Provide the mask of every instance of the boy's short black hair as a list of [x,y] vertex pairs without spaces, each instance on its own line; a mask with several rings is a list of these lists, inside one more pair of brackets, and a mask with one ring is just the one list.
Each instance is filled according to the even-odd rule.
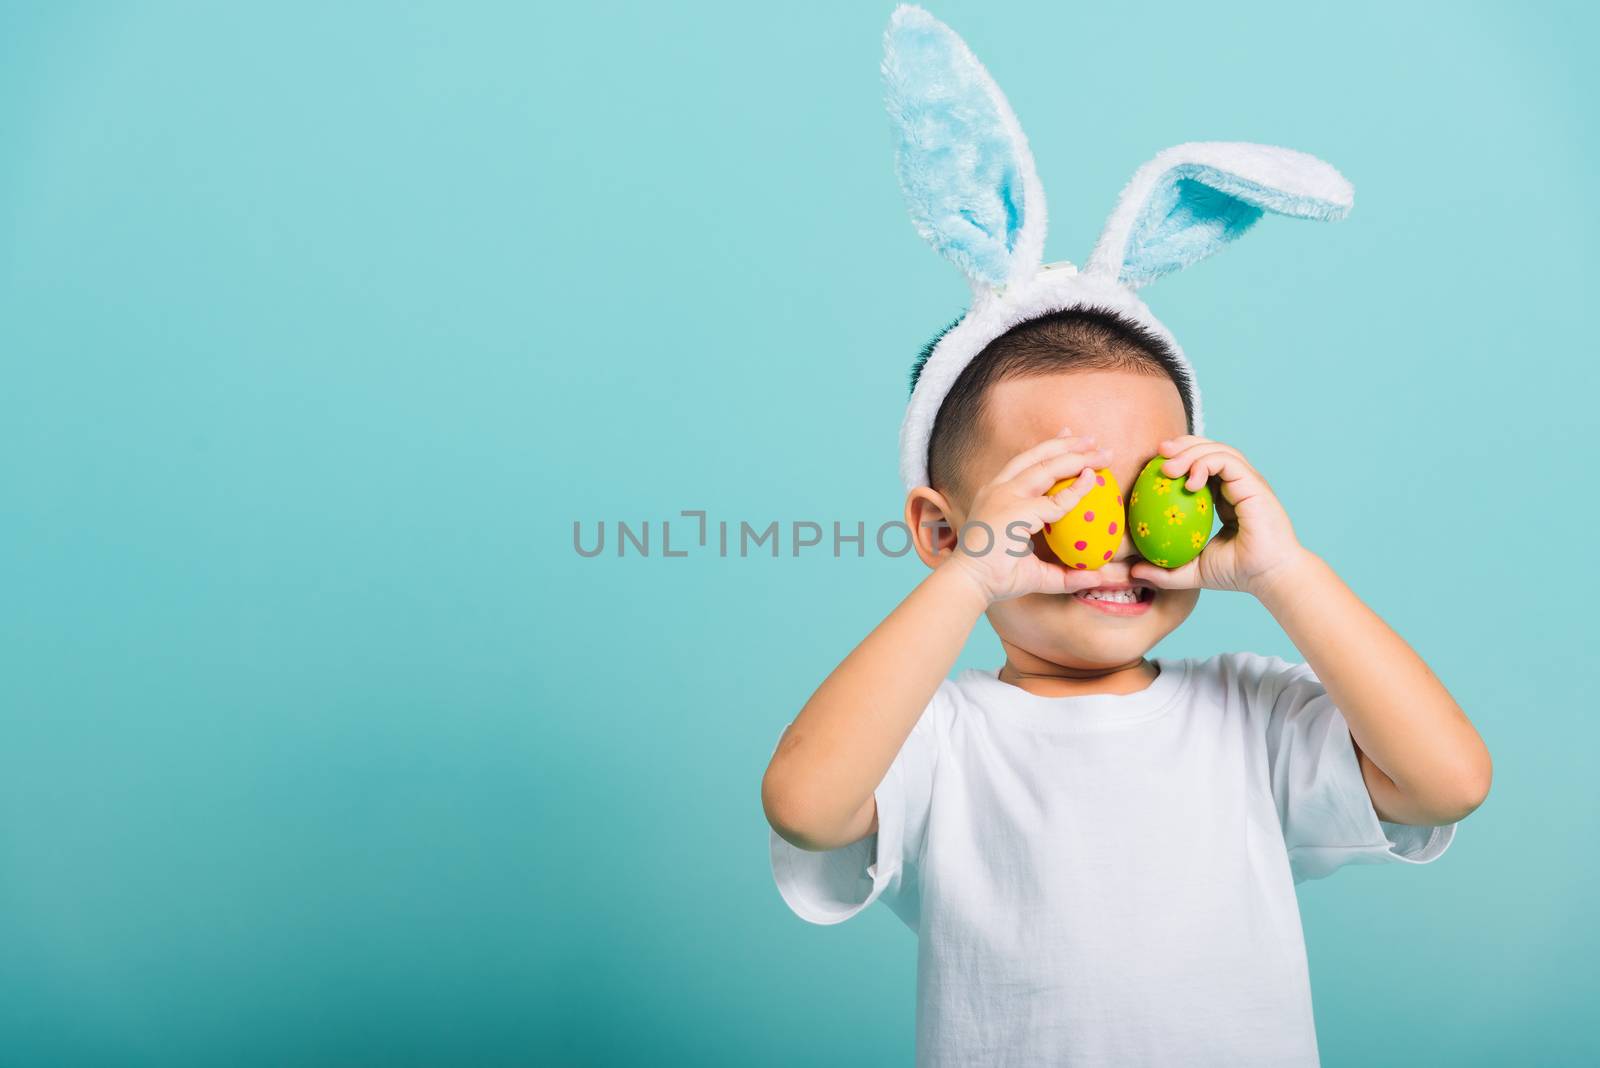
[[[1165,340],[1115,310],[1094,305],[1051,313],[1020,323],[989,343],[962,370],[939,408],[929,440],[928,468],[930,484],[944,493],[958,487],[960,469],[973,453],[981,425],[985,395],[990,386],[1002,380],[1078,370],[1142,370],[1171,378],[1184,403],[1187,428],[1192,432],[1194,418],[1190,396],[1190,376]],[[937,343],[960,319],[943,328],[921,351],[910,374],[912,390]]]

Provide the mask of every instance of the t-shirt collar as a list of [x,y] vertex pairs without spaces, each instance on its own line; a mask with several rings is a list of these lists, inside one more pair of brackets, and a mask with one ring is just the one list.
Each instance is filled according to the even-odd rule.
[[966,669],[954,680],[975,699],[985,712],[1000,720],[1035,729],[1058,731],[1090,731],[1112,729],[1143,723],[1163,715],[1178,703],[1179,696],[1188,689],[1193,666],[1187,658],[1153,657],[1161,672],[1148,687],[1131,693],[1052,697],[1036,695],[998,678],[998,669]]

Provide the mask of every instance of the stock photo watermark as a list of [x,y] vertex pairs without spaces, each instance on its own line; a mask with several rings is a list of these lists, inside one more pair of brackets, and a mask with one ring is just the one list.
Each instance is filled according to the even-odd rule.
[[[867,521],[821,523],[813,520],[771,520],[764,524],[741,520],[710,520],[705,510],[683,510],[677,520],[643,521],[573,521],[572,548],[581,557],[685,558],[694,555],[747,558],[757,556],[797,558],[805,554],[865,558],[870,547],[880,556],[899,559],[914,551],[915,543],[910,527],[902,520],[883,521],[870,530]],[[922,523],[923,528],[939,532],[957,530],[957,547],[967,555],[982,556],[998,550],[1016,558],[1034,554],[1033,535],[1025,521],[1012,521],[1001,534],[982,521],[967,521],[958,530],[942,519]]]

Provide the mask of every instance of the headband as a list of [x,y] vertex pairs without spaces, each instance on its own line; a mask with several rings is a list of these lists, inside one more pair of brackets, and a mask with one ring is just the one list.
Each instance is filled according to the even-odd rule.
[[917,5],[901,4],[892,14],[884,36],[885,101],[898,138],[894,167],[917,233],[962,271],[974,294],[968,310],[933,346],[912,391],[900,433],[900,473],[907,489],[928,484],[928,445],[940,406],[963,369],[991,341],[1023,322],[1054,312],[1089,307],[1114,310],[1168,343],[1186,379],[1194,434],[1204,433],[1200,394],[1192,367],[1173,337],[1135,294],[1137,288],[1210,255],[1243,234],[1266,212],[1297,218],[1333,221],[1349,214],[1354,188],[1331,165],[1309,154],[1275,146],[1240,142],[1191,142],[1165,149],[1137,170],[1124,189],[1083,269],[1065,261],[1042,263],[1047,214],[1044,193],[1019,122],[995,82],[959,36]]

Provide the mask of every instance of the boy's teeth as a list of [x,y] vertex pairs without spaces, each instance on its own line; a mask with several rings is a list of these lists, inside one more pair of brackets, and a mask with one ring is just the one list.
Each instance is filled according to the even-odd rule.
[[1131,603],[1136,602],[1140,599],[1139,589],[1135,588],[1126,590],[1112,591],[1102,591],[1096,590],[1088,591],[1080,595],[1086,599],[1115,601]]

